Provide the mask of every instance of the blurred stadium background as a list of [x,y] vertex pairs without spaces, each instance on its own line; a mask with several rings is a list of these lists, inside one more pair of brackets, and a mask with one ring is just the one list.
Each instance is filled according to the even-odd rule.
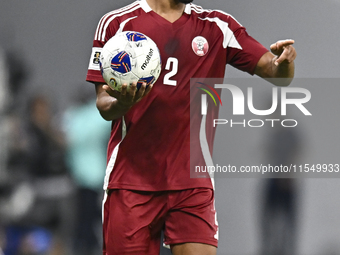
[[[131,3],[125,0],[103,1],[75,0],[46,1],[38,0],[30,1],[16,0],[8,1],[2,0],[0,12],[0,181],[0,248],[5,246],[5,229],[10,225],[29,225],[28,222],[14,222],[20,215],[20,210],[25,211],[25,202],[34,196],[29,186],[12,184],[12,173],[6,162],[9,156],[8,145],[17,141],[10,140],[7,134],[9,117],[13,127],[27,116],[27,106],[31,99],[39,95],[45,95],[51,106],[51,123],[62,133],[66,126],[62,124],[66,113],[78,102],[85,98],[94,99],[94,88],[85,81],[94,32],[101,16],[106,12]],[[336,60],[340,54],[340,39],[338,33],[340,21],[340,0],[313,1],[309,0],[242,0],[238,1],[220,0],[203,1],[195,0],[195,3],[211,9],[220,9],[233,15],[241,24],[245,26],[250,34],[267,47],[276,40],[292,38],[296,41],[295,45],[298,55],[296,62],[296,78],[340,78],[340,70]],[[231,179],[223,178],[217,180],[216,203],[220,228],[220,247],[217,254],[244,255],[258,254],[261,249],[261,204],[264,179]],[[297,187],[298,203],[296,244],[298,255],[333,255],[340,254],[340,221],[339,217],[340,205],[340,179],[299,179]],[[70,234],[67,241],[60,238],[63,248],[55,248],[53,254],[78,254],[70,251],[76,235],[75,210],[72,206],[77,199],[72,195],[71,201],[64,201],[69,211],[63,209],[64,229],[60,230]],[[76,194],[77,183],[73,174],[69,185],[60,191],[68,193],[58,195]],[[15,208],[17,216],[9,217],[7,211],[9,198],[15,204],[24,205]],[[319,143],[308,143],[303,145],[306,149],[303,155],[317,153],[314,149]],[[229,66],[226,73],[230,77],[249,77]],[[41,245],[50,243],[50,233],[36,231],[34,235],[47,241]],[[329,133],[331,140],[338,139],[335,126]],[[249,140],[249,149],[255,146],[259,139]],[[338,95],[332,95],[331,99],[339,106]],[[243,146],[232,140],[234,150]],[[322,131],[322,125],[315,131],[312,135]],[[23,247],[22,254],[32,254]],[[328,149],[333,153],[337,146]],[[15,201],[15,194],[19,197],[19,201]],[[321,152],[327,156],[327,149]],[[325,100],[330,100],[326,93]],[[89,189],[98,187],[85,186]]]

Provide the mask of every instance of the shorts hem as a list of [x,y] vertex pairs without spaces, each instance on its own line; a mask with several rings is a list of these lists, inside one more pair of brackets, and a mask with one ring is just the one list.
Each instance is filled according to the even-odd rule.
[[211,184],[209,185],[201,185],[185,186],[187,187],[181,186],[174,186],[170,188],[155,188],[151,186],[123,185],[109,184],[106,190],[129,190],[134,191],[159,192],[163,192],[180,191],[196,189],[207,189],[214,190]]
[[198,243],[211,245],[216,247],[217,249],[218,245],[218,240],[214,239],[204,239],[200,238],[196,239],[189,238],[187,239],[178,239],[168,240],[164,241],[164,244],[172,246],[170,245],[173,245],[187,243]]
[[[147,247],[134,247],[132,248],[124,248],[124,250],[122,251],[115,251],[116,254],[127,254],[127,255],[131,253],[133,254],[137,254],[135,253],[138,252],[145,254],[148,252],[149,248]],[[103,254],[106,255],[107,253],[107,251],[103,251]]]

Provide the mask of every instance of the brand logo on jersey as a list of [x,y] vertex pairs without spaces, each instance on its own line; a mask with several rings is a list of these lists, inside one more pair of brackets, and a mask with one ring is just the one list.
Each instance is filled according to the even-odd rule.
[[198,36],[194,38],[192,42],[192,48],[195,54],[199,56],[203,56],[208,52],[209,48],[209,46],[208,42],[205,38],[201,36]]
[[96,52],[94,53],[93,64],[98,64],[101,62],[99,61],[101,53],[100,52]]

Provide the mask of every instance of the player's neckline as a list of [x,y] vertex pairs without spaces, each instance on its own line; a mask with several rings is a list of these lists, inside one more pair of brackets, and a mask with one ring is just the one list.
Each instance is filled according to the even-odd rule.
[[187,20],[189,19],[190,15],[183,13],[178,19],[173,22],[171,22],[165,18],[153,11],[150,12],[150,13],[153,17],[153,18],[157,20],[160,24],[168,26],[172,26],[173,28],[177,28],[181,26],[186,23]]

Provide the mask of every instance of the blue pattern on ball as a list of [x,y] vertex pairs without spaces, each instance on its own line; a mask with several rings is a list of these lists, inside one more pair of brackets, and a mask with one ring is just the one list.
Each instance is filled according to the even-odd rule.
[[137,83],[137,89],[139,89],[141,87],[143,82],[145,82],[147,86],[145,87],[147,87],[155,81],[155,77],[153,76],[149,76],[151,77],[144,77],[139,79]]
[[133,41],[135,42],[139,41],[146,40],[146,38],[143,34],[139,33],[128,32],[126,35],[129,41]]
[[111,67],[112,69],[121,73],[126,73],[131,71],[131,64],[130,57],[127,52],[123,51],[120,52],[112,58],[111,63]]

